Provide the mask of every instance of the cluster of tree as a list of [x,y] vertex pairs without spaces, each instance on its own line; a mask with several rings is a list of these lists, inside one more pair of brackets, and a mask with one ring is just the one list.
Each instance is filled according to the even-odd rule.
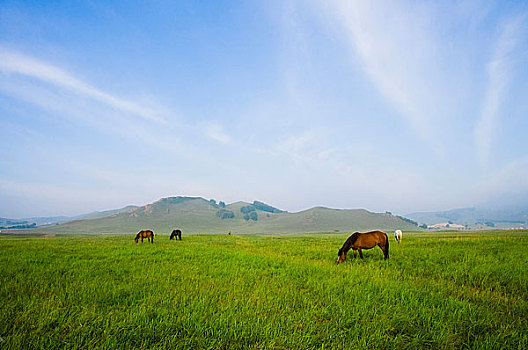
[[217,211],[216,216],[222,219],[231,219],[235,217],[235,215],[233,211],[225,209],[221,209]]
[[282,213],[285,212],[281,210],[266,204],[262,202],[256,201],[254,201],[252,205],[257,209],[263,211],[273,213]]
[[262,202],[256,201],[255,201],[251,204],[243,207],[239,210],[244,214],[248,214],[251,212],[258,210],[270,213],[281,213],[285,212],[281,210],[266,204]]
[[221,201],[217,204],[215,199],[210,199],[209,201],[212,206],[216,208],[225,208],[226,206],[225,202]]
[[244,206],[240,209],[241,213],[245,214],[249,214],[248,213],[256,211],[256,207],[252,205],[247,205],[249,206]]
[[402,220],[416,226],[418,226],[418,223],[415,221],[411,219],[407,218],[397,215],[396,217],[397,217]]
[[0,218],[0,226],[9,226],[20,225],[29,224],[29,222],[27,221],[8,219],[4,218]]
[[485,222],[477,222],[477,224],[481,224],[485,225],[489,227],[495,227],[495,223],[491,221],[487,221]]
[[27,223],[29,224],[24,224],[8,226],[0,226],[0,229],[21,229],[34,228],[36,227],[36,223],[30,223],[32,224]]
[[252,211],[248,213],[245,213],[243,217],[247,221],[251,219],[251,220],[256,221],[258,220],[258,215],[256,211]]

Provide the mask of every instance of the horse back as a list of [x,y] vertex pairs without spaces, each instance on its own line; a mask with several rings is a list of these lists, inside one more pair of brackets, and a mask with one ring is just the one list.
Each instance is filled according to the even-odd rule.
[[385,233],[381,231],[370,231],[372,232],[360,233],[356,241],[353,246],[359,248],[365,249],[369,249],[374,247],[379,244],[384,246],[387,241],[387,237]]
[[153,231],[149,230],[143,230],[138,233],[138,237],[146,238],[150,237],[154,235]]

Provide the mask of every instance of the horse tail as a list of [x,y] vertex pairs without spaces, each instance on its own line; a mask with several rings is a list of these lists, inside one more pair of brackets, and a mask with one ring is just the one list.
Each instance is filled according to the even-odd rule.
[[385,239],[385,243],[384,258],[385,260],[389,258],[389,241],[388,237],[386,233],[384,233]]

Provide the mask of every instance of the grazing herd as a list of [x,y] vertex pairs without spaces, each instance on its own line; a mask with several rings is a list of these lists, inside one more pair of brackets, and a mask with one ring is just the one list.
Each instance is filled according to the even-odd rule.
[[[151,230],[140,230],[142,231],[138,232],[135,238],[135,243],[137,244],[140,238],[142,243],[144,238],[147,238],[148,242],[153,243],[154,239],[154,232]],[[174,230],[173,230],[170,236],[170,240],[172,240],[175,238],[181,240],[181,234],[182,234],[181,230],[177,229],[176,229]]]
[[[336,263],[340,263],[346,260],[346,255],[351,248],[355,259],[358,251],[361,259],[363,259],[362,250],[372,249],[376,246],[380,247],[384,255],[386,261],[389,257],[389,240],[387,234],[381,231],[372,231],[363,233],[357,232],[353,233],[345,242],[338,252],[338,257]],[[153,243],[154,239],[154,234],[152,230],[142,230],[136,235],[135,239],[136,245],[140,238],[142,243],[144,238],[147,238],[148,242]],[[182,231],[178,229],[171,231],[170,240],[177,239],[181,240]],[[394,237],[397,243],[400,244],[402,239],[402,231],[397,229],[394,233]],[[232,235],[230,231],[228,235]]]

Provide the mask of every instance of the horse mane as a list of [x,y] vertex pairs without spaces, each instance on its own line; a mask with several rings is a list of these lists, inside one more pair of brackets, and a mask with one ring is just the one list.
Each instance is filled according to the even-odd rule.
[[360,233],[359,232],[355,232],[346,240],[339,252],[341,252],[340,253],[344,251],[346,253],[350,250],[351,246],[355,243],[360,235]]

